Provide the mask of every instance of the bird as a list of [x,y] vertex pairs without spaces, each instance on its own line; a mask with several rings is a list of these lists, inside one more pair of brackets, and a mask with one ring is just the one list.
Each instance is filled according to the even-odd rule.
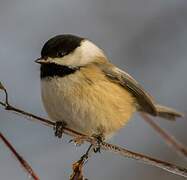
[[40,64],[41,91],[41,95],[44,107],[50,119],[56,123],[55,130],[55,135],[60,138],[63,132],[63,128],[67,127],[79,132],[88,136],[98,137],[102,140],[108,140],[123,127],[124,127],[131,118],[135,112],[142,112],[152,116],[164,118],[170,120],[174,120],[179,117],[183,117],[183,114],[171,108],[157,104],[153,97],[130,75],[126,72],[117,67],[109,61],[103,50],[88,39],[79,36],[68,34],[63,34],[61,35],[57,35],[49,39],[43,46],[40,57],[35,61]]

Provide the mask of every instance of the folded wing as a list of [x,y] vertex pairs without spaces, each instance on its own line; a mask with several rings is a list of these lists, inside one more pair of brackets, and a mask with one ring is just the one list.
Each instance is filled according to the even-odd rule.
[[158,105],[156,104],[153,99],[142,87],[136,80],[127,73],[116,67],[111,64],[98,64],[99,67],[111,81],[113,81],[121,85],[122,86],[131,93],[135,98],[137,102],[138,106],[137,105],[137,110],[145,112],[154,116],[159,116],[164,118],[173,120],[174,119],[177,117],[181,117],[183,115],[173,109],[164,106]]

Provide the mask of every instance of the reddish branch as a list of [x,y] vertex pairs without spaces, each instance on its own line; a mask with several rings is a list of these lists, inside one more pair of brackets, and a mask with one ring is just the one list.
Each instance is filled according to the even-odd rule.
[[[156,159],[153,158],[148,156],[137,153],[115,145],[104,142],[102,143],[101,144],[101,149],[105,150],[110,151],[119,155],[130,158],[136,160],[137,160],[145,164],[146,164],[161,168],[162,169],[170,172],[174,174],[176,174],[180,176],[187,177],[187,169],[177,166],[173,164]],[[15,112],[28,118],[32,120],[34,120],[39,121],[48,126],[53,127],[54,127],[55,123],[54,122],[47,119],[42,118],[35,115],[22,110],[14,107],[9,104],[8,99],[8,94],[5,88],[0,84],[1,85],[0,89],[4,90],[6,97],[5,102],[1,102],[0,100],[0,104],[7,110]],[[94,146],[96,146],[98,141],[91,137],[89,137],[85,135],[65,127],[64,132],[65,133],[68,135],[75,137],[75,138],[80,137],[92,144]]]
[[163,138],[168,145],[175,149],[176,152],[186,158],[187,158],[187,148],[174,137],[167,132],[161,128],[147,115],[143,113],[141,113],[141,115],[146,122]]
[[32,169],[30,165],[25,161],[23,157],[19,155],[19,154],[11,144],[1,132],[0,133],[0,138],[4,143],[13,154],[20,163],[21,165],[31,177],[35,180],[39,180],[39,178],[36,174]]

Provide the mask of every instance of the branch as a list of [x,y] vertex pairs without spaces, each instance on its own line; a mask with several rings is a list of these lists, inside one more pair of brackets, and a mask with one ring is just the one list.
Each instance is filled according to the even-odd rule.
[[25,161],[23,157],[19,155],[19,154],[11,144],[1,132],[0,133],[0,138],[8,148],[13,154],[20,163],[21,165],[31,177],[35,180],[39,180],[39,178],[36,174],[32,169],[31,166],[26,162],[28,161]]
[[174,137],[160,127],[147,115],[143,113],[140,113],[143,119],[161,136],[170,147],[174,148],[176,152],[180,155],[181,155],[186,158],[187,158],[187,148]]
[[73,174],[70,176],[70,180],[86,180],[83,176],[83,167],[86,161],[91,153],[93,149],[93,145],[91,144],[84,155],[79,159],[81,160],[76,161],[78,162],[73,163]]
[[[156,159],[153,158],[148,156],[137,153],[115,145],[104,142],[102,143],[101,144],[101,149],[109,151],[125,157],[127,157],[141,162],[145,164],[151,165],[170,172],[174,174],[176,174],[180,176],[187,177],[187,169],[177,166],[173,164]],[[20,109],[16,108],[9,104],[8,99],[8,93],[6,93],[6,89],[2,85],[1,83],[1,89],[5,92],[6,98],[5,97],[5,102],[1,102],[0,100],[0,104],[7,110],[15,112],[21,115],[23,115],[31,120],[39,121],[40,122],[48,126],[53,127],[55,126],[55,122],[51,121],[47,119],[42,118],[35,115],[27,112]],[[75,137],[81,137],[86,141],[90,143],[94,146],[97,146],[97,141],[95,138],[91,137],[89,137],[83,134],[68,128],[64,128],[64,133],[66,133],[68,135]]]

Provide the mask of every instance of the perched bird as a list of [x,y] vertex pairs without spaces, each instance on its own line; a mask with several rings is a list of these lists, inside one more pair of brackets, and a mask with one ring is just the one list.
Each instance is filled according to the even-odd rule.
[[82,133],[90,136],[97,135],[105,139],[108,139],[128,122],[134,112],[139,111],[155,116],[159,116],[168,119],[173,120],[178,117],[182,117],[182,114],[170,108],[157,104],[153,99],[139,84],[139,83],[128,74],[109,62],[103,51],[93,43],[87,39],[72,35],[65,34],[56,36],[47,41],[44,45],[41,52],[41,57],[35,61],[41,65],[41,89],[43,104],[50,118],[57,123],[55,135],[61,137],[63,126],[65,126]]

